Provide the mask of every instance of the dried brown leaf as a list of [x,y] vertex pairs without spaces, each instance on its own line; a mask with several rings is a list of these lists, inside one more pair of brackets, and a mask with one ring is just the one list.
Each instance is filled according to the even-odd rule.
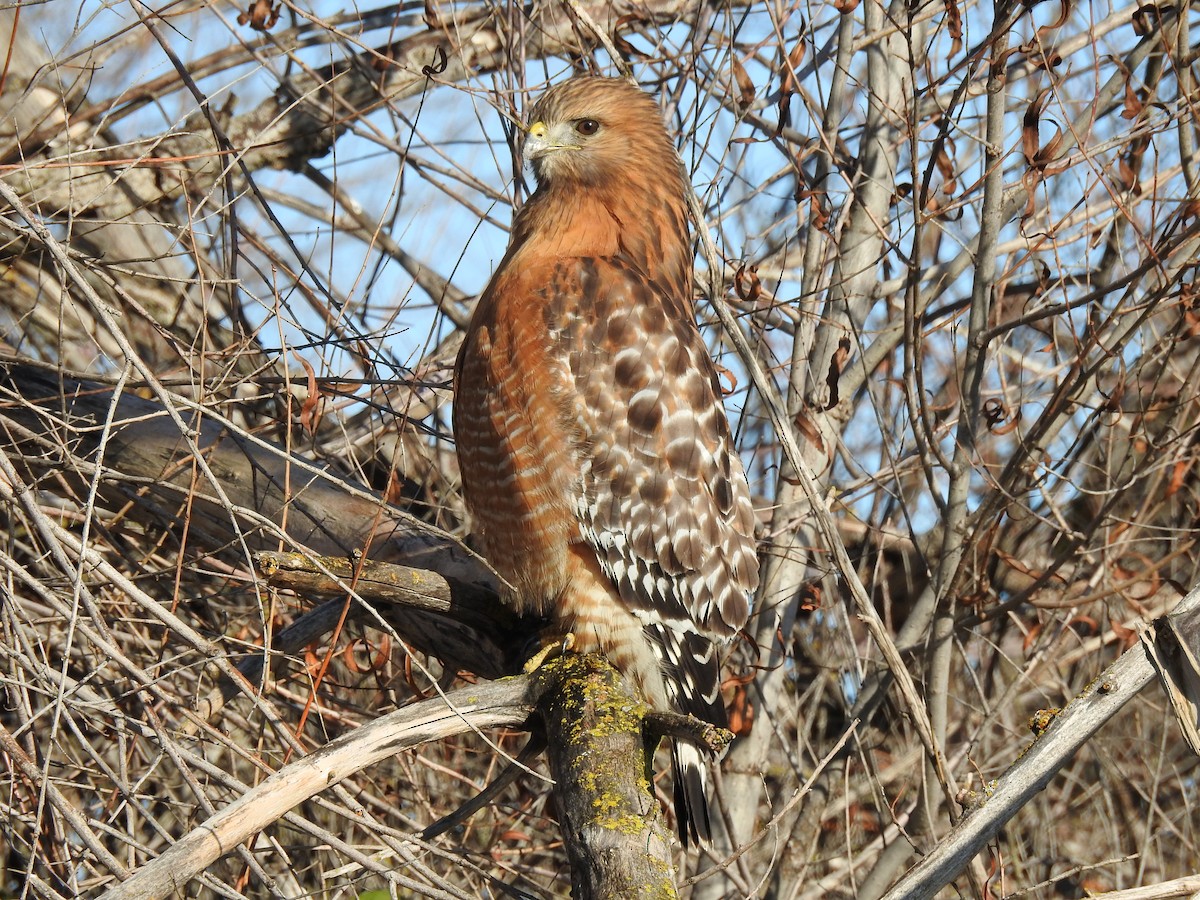
[[730,59],[734,80],[739,90],[738,102],[741,107],[748,108],[753,104],[756,96],[756,91],[753,81],[740,61],[735,56]]

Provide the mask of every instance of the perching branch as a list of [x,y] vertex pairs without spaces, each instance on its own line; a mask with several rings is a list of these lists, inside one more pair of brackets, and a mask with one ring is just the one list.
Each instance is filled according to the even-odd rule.
[[543,666],[535,675],[544,685],[543,718],[546,730],[550,768],[555,781],[560,823],[572,871],[572,896],[581,900],[617,900],[621,898],[677,898],[672,850],[673,841],[649,787],[643,740],[644,705],[631,695],[612,666],[597,656],[566,655]]

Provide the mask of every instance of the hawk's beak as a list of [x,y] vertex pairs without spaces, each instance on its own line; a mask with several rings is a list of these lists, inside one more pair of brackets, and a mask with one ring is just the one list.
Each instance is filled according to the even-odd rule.
[[[528,127],[524,150],[524,157],[530,161],[540,159],[559,150],[572,150],[579,149],[578,144],[563,140],[564,127],[560,126],[556,135],[545,122],[537,120]],[[569,138],[570,131],[568,126],[565,130]]]

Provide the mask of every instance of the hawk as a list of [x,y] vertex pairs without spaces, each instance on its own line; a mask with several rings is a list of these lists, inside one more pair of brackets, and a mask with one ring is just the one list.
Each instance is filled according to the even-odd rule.
[[[521,613],[548,616],[579,652],[602,653],[651,706],[726,726],[717,649],[745,623],[758,576],[750,492],[723,408],[717,373],[694,319],[693,257],[684,176],[658,107],[649,95],[624,80],[581,76],[548,89],[533,108],[524,146],[539,186],[514,219],[509,246],[475,308],[456,364],[453,421],[465,498],[488,559],[510,586],[509,602]],[[697,747],[676,741],[672,746],[675,806],[680,839],[710,840],[705,764]]]

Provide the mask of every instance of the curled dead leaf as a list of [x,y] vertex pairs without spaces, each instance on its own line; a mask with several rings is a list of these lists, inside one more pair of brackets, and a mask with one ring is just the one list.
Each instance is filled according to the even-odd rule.
[[740,299],[747,303],[756,304],[762,293],[761,282],[757,274],[757,266],[747,266],[743,262],[735,273],[734,282],[735,290]]
[[826,379],[829,394],[825,411],[833,409],[838,403],[840,399],[839,384],[840,375],[851,354],[852,346],[848,337],[844,336],[839,340],[838,348],[831,357]]
[[1130,648],[1138,642],[1138,632],[1134,629],[1126,626],[1114,619],[1110,618],[1110,626],[1114,634],[1118,640],[1118,646],[1121,652]]
[[638,13],[630,13],[619,16],[614,24],[612,35],[613,42],[619,53],[627,61],[646,58],[646,54],[634,47],[621,33],[627,25],[642,25],[649,21],[645,15]]
[[[715,365],[721,385],[722,394],[725,396],[731,395],[737,388],[738,380],[736,376],[732,371],[716,362]],[[727,382],[728,386],[724,383]]]
[[944,23],[952,39],[949,55],[949,59],[955,57],[962,49],[962,38],[963,32],[961,11],[954,0],[942,0],[946,15]]
[[753,104],[756,96],[756,90],[753,82],[742,63],[734,55],[731,59],[731,66],[734,79],[739,91],[738,102],[741,107],[748,108]]
[[321,418],[322,394],[321,387],[316,377],[314,368],[306,359],[297,353],[296,355],[307,376],[307,395],[302,403],[299,417],[301,425],[310,437],[315,434]]
[[794,418],[793,423],[801,436],[811,445],[821,452],[825,454],[825,445],[819,429],[813,421],[803,411]]
[[799,607],[802,611],[809,612],[815,611],[821,608],[823,603],[823,593],[819,585],[814,583],[807,583],[801,589],[798,595]]
[[[798,73],[803,59],[806,53],[806,44],[801,36],[795,43],[782,64],[783,69],[780,96],[778,103],[778,125],[775,136],[778,137],[790,123],[790,99],[799,89],[799,78]],[[806,22],[802,17],[798,31],[802,36],[806,28]]]
[[239,25],[248,25],[255,31],[266,32],[278,22],[280,15],[280,4],[271,2],[271,0],[252,0],[245,12],[239,13],[237,20]]
[[745,737],[751,733],[755,716],[755,707],[749,696],[748,688],[743,684],[739,684],[735,689],[733,696],[727,708],[728,714],[729,730],[739,737]]

